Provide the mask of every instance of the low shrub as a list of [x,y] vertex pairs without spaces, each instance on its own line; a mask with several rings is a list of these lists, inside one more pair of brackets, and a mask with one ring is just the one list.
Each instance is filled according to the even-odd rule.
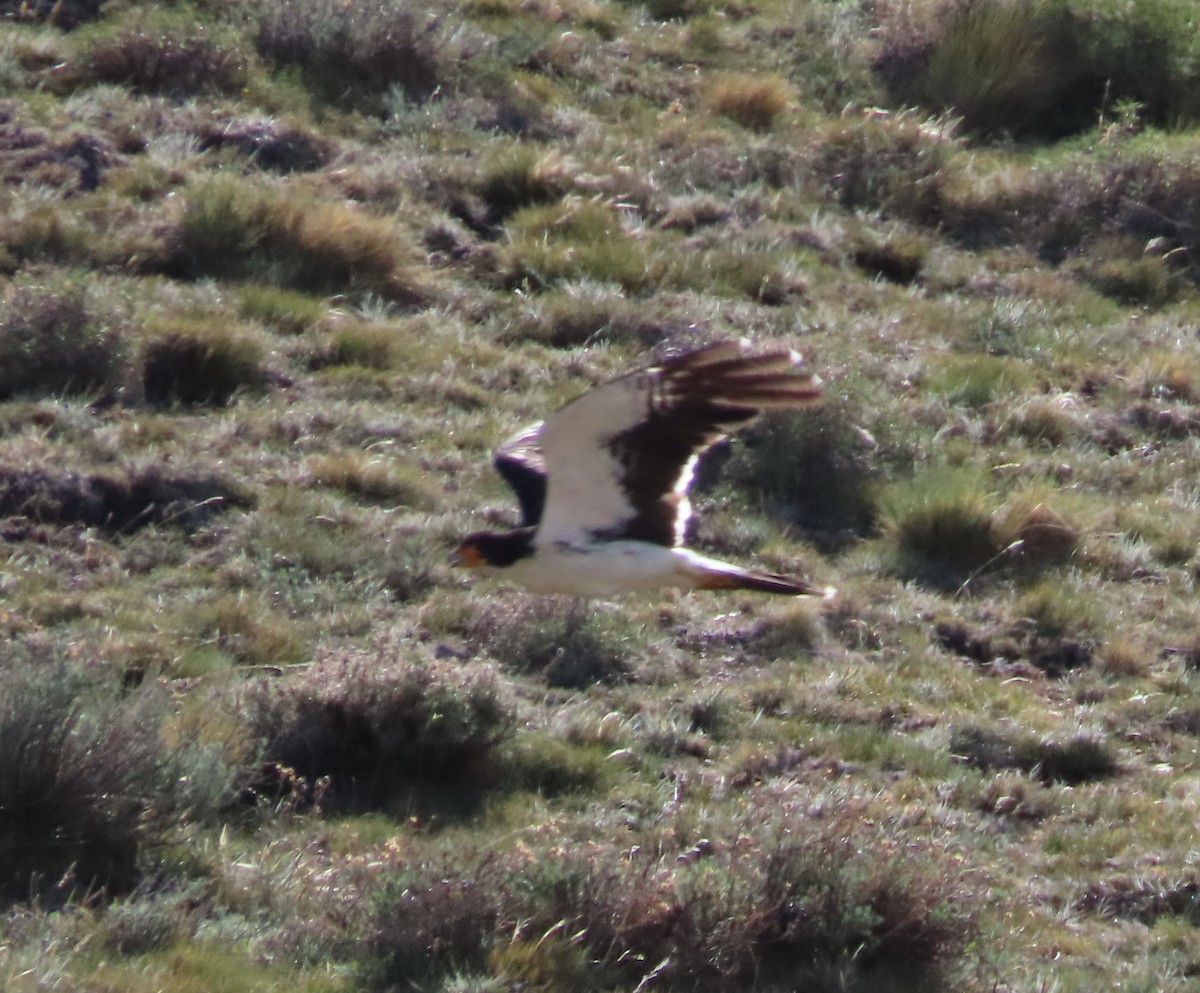
[[1004,729],[969,726],[955,729],[951,737],[950,750],[963,761],[984,770],[999,770],[1012,769],[1032,774],[1045,783],[1057,783],[1072,785],[1110,778],[1120,771],[1115,751],[1106,740],[1092,733],[1082,732],[1066,739],[1041,738]]
[[508,604],[487,606],[477,614],[465,633],[472,646],[520,672],[540,674],[549,686],[579,689],[598,683],[613,683],[630,678],[632,646],[638,643],[631,637],[632,631],[615,614],[577,602],[547,598],[532,598],[516,606]]
[[167,715],[166,700],[149,689],[122,698],[115,683],[50,657],[33,657],[9,642],[0,669],[0,897],[10,900],[41,896],[56,899],[87,894],[128,892],[140,879],[149,852],[177,837],[188,818],[212,816],[229,797],[232,777],[217,752],[190,737],[168,744],[162,729]]
[[[245,695],[241,705],[256,736],[264,742],[264,762],[313,784],[324,779],[328,785],[325,801],[343,809],[380,809],[404,802],[412,790],[425,786],[428,793],[441,784],[460,790],[465,803],[492,779],[487,765],[513,728],[513,710],[491,668],[435,661],[397,641],[386,641],[367,649],[326,658],[283,679],[257,682]],[[278,780],[268,776],[254,785],[259,792],[269,792]]]
[[165,35],[157,36],[134,29],[96,43],[86,57],[86,64],[75,72],[86,81],[122,85],[137,93],[181,97],[206,92],[237,93],[244,85],[247,77],[243,58],[236,51],[220,47],[201,33],[182,39]]
[[941,977],[962,952],[972,932],[961,875],[946,856],[915,840],[903,845],[854,815],[863,805],[852,801],[832,817],[784,792],[761,789],[737,818],[701,817],[693,832],[656,823],[614,841],[598,841],[594,824],[574,832],[561,824],[524,834],[520,844],[474,851],[414,853],[379,897],[374,951],[383,961],[381,980],[389,984],[423,983],[456,969],[545,989],[600,990],[647,984],[650,975],[661,989],[730,991],[748,988],[888,988],[902,976],[932,990],[942,989]]
[[215,475],[166,474],[155,468],[89,473],[57,469],[0,466],[0,517],[22,517],[43,524],[94,527],[125,534],[157,523],[196,530],[227,509],[250,506],[251,498],[242,488]]
[[78,395],[112,393],[127,383],[130,371],[121,323],[97,314],[88,304],[85,291],[77,285],[24,285],[9,292],[0,307],[0,400],[17,395]]
[[825,548],[837,548],[872,529],[876,517],[875,490],[878,471],[873,462],[874,446],[835,403],[826,403],[820,407],[765,419],[735,443],[723,476],[752,498],[763,502],[775,517],[798,527],[810,541]]
[[370,4],[347,5],[339,0],[282,0],[262,6],[255,41],[259,53],[277,64],[299,68],[308,87],[321,99],[337,106],[380,114],[386,109],[388,90],[396,86],[411,100],[427,100],[443,82],[444,75],[432,29],[437,25],[421,23],[414,9],[399,0]]

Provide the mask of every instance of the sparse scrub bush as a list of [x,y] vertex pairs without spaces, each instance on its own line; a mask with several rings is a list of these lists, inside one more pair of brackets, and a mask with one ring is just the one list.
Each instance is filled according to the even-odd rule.
[[17,395],[69,395],[114,393],[128,382],[130,371],[121,323],[101,315],[90,306],[82,286],[63,284],[59,285],[20,285],[9,292],[0,306],[0,399]]
[[529,600],[516,609],[509,605],[484,608],[472,621],[465,635],[472,645],[518,671],[539,674],[551,686],[580,689],[593,684],[623,681],[630,676],[632,667],[631,652],[635,636],[633,630],[610,612],[552,599]]
[[[264,761],[311,782],[328,779],[328,801],[346,809],[379,809],[402,802],[415,786],[449,785],[467,793],[484,788],[494,779],[489,765],[501,743],[512,733],[515,714],[493,670],[484,666],[439,662],[426,658],[418,647],[383,639],[371,647],[326,658],[283,679],[256,682],[245,695],[241,706],[256,735],[264,741]],[[270,780],[257,786],[269,791]]]
[[122,699],[113,683],[52,658],[27,656],[10,642],[0,674],[0,892],[5,900],[127,891],[138,882],[150,850],[171,840],[184,828],[186,816],[210,817],[228,797],[230,774],[212,750],[190,739],[168,747],[161,732],[165,714],[164,701],[147,691]]
[[848,412],[829,402],[818,408],[768,418],[733,446],[733,456],[725,470],[725,478],[754,498],[762,500],[774,516],[799,527],[808,539],[827,548],[837,548],[872,529],[876,513],[874,492],[878,470],[873,461],[875,443],[851,422]]
[[227,405],[240,390],[261,388],[265,379],[262,367],[263,351],[258,341],[249,335],[221,327],[216,328],[197,322],[183,321],[181,326],[173,330],[160,328],[155,336],[142,345],[140,359],[142,387],[146,400],[152,404],[192,406],[210,404]]
[[299,68],[307,85],[319,99],[340,106],[378,114],[384,111],[389,88],[397,87],[411,100],[424,101],[446,80],[436,38],[437,21],[423,23],[416,10],[396,0],[370,4],[347,5],[336,0],[281,0],[263,6],[259,14],[255,45],[261,54],[275,63]]
[[[640,830],[630,844],[579,838],[549,827],[507,849],[455,853],[453,860],[435,851],[409,862],[378,899],[378,928],[374,946],[387,982],[430,981],[454,968],[539,983],[568,972],[573,989],[604,989],[635,984],[650,974],[666,989],[736,990],[777,981],[823,988],[827,983],[920,976],[927,988],[940,989],[940,974],[960,955],[971,930],[958,874],[938,865],[932,848],[923,848],[921,860],[897,857],[895,848],[851,815],[804,817],[797,800],[762,790],[743,818],[699,824],[686,835],[662,824]],[[558,949],[557,936],[573,936],[570,946],[586,952],[557,965],[533,953],[540,938]]]
[[918,223],[934,223],[939,218],[945,191],[948,150],[947,125],[922,122],[913,112],[894,115],[840,120],[826,128],[818,144],[814,166],[817,177],[833,200],[845,208],[881,211],[889,216]]
[[89,473],[67,470],[0,465],[0,516],[20,517],[45,524],[102,528],[108,532],[129,533],[154,524],[168,524],[192,530],[202,527],[215,516],[231,508],[248,506],[252,500],[242,488],[214,474],[166,474],[156,467]]
[[186,38],[150,34],[140,30],[122,32],[114,38],[98,41],[86,55],[86,64],[75,71],[82,81],[124,85],[138,93],[188,96],[206,92],[234,93],[240,90],[246,81],[246,71],[243,58],[234,50],[222,47],[200,32]]
[[1006,729],[969,726],[955,729],[951,737],[950,752],[967,763],[985,770],[1017,770],[1034,775],[1044,783],[1057,783],[1072,785],[1110,778],[1120,771],[1116,753],[1107,740],[1091,732],[1081,732],[1065,739],[1043,738]]
[[765,132],[771,130],[776,120],[793,98],[793,90],[784,78],[770,74],[731,73],[720,75],[710,82],[704,94],[705,101],[712,111],[754,131]]

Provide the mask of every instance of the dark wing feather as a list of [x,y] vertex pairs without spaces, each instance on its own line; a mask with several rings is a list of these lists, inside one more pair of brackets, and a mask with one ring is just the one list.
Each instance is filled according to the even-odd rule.
[[547,476],[540,446],[541,421],[509,439],[496,451],[493,461],[494,466],[516,494],[521,510],[523,527],[536,526],[540,521],[545,507],[547,492]]

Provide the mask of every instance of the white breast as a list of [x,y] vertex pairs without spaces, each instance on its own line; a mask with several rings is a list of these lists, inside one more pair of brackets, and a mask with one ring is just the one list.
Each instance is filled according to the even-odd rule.
[[539,543],[536,555],[519,561],[495,573],[535,592],[591,597],[606,597],[629,592],[647,591],[666,586],[692,586],[692,581],[684,569],[692,554],[680,549],[672,549],[636,541],[613,541],[584,545],[570,545],[564,542]]

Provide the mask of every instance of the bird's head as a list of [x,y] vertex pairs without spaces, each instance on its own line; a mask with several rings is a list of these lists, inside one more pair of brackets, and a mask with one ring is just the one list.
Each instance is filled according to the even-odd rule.
[[532,538],[535,529],[531,527],[504,532],[480,531],[467,535],[451,555],[451,565],[469,568],[503,567],[512,565],[517,561],[534,553]]

